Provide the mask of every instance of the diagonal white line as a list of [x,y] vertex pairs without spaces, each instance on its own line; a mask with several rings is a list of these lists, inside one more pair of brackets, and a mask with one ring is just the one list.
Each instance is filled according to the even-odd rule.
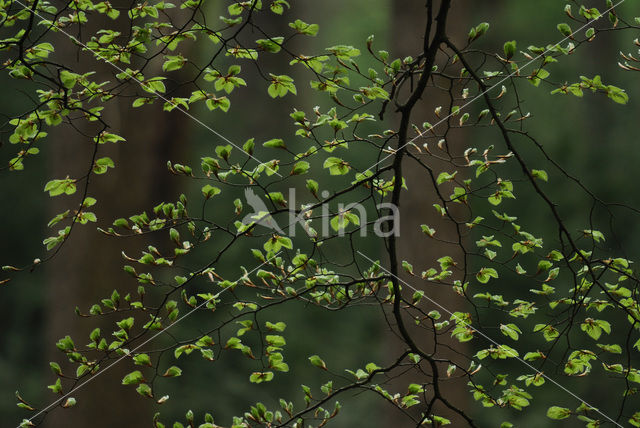
[[[25,422],[29,422],[58,404],[73,393],[94,380],[99,376],[120,362],[128,357],[133,353],[185,319],[208,303],[218,297],[231,288],[228,286],[211,298],[204,301],[199,305],[178,319],[172,324],[152,336],[131,350],[126,354],[117,359],[112,363],[85,381],[81,383],[42,409],[37,413],[29,418],[22,421],[17,428],[21,428]],[[243,275],[239,279],[254,272],[279,255],[282,251],[279,251],[270,258]]]
[[[491,91],[530,65],[537,60],[544,57],[553,48],[570,39],[570,35],[555,43],[552,47],[545,50],[544,52],[533,58],[517,70],[511,73],[484,91],[480,93],[461,106],[456,114],[466,109],[470,105],[482,97],[487,93]],[[450,113],[450,114],[441,119],[424,132],[419,131],[419,134],[400,147],[394,150],[389,154],[378,161],[366,169],[365,172],[370,170],[419,138],[436,127],[449,119],[455,113]],[[599,17],[588,22],[572,33],[575,33],[582,30],[600,19],[616,7],[625,2],[627,0],[622,0],[603,12]]]
[[[464,325],[495,345],[503,349],[512,356],[532,370],[552,383],[568,394],[582,402],[594,410],[619,427],[623,428],[623,426],[583,399],[553,379],[538,370],[526,361],[520,358],[516,352],[516,354],[510,353],[510,351],[502,347],[502,345],[481,331],[469,324],[464,320],[456,317],[451,311],[424,293],[423,297],[453,317]],[[395,275],[381,265],[380,268],[388,273],[411,289],[417,292],[419,290],[407,282]],[[359,255],[366,259],[372,263],[377,263],[375,261],[359,251],[357,251]]]
[[[153,95],[172,105],[176,109],[221,139],[230,144],[249,157],[266,166],[271,171],[282,178],[282,175],[254,156],[246,152],[240,147],[223,135],[193,115],[176,103],[165,97],[165,96],[149,87],[145,87],[143,82],[140,81],[131,74],[116,64],[110,61],[99,53],[89,47],[61,28],[56,27],[57,30],[82,47],[91,52],[96,56],[122,73],[140,85],[146,91],[152,91]],[[36,11],[31,9],[20,0],[13,0],[25,9],[29,11],[41,19],[45,20],[47,19]]]

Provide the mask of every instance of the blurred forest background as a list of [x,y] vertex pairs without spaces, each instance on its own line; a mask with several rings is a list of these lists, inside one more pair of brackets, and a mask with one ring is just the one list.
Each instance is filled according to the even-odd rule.
[[[285,352],[292,372],[282,375],[277,385],[261,387],[259,396],[246,378],[246,363],[226,353],[212,371],[202,359],[181,360],[182,365],[192,364],[179,381],[172,383],[169,403],[155,409],[120,382],[124,368],[111,370],[75,394],[79,408],[68,411],[58,411],[45,421],[46,427],[81,426],[149,426],[152,413],[160,410],[164,421],[181,418],[186,408],[200,414],[214,407],[225,410],[213,415],[223,424],[255,402],[300,395],[300,384],[323,379],[323,373],[309,365],[306,357],[321,345],[340,350],[340,364],[357,368],[368,361],[385,361],[385,349],[390,345],[386,325],[379,321],[375,308],[360,307],[349,311],[331,312],[308,308],[278,315],[290,326],[292,339]],[[14,390],[18,390],[33,403],[45,404],[54,398],[44,386],[53,379],[47,362],[61,359],[54,342],[68,333],[80,342],[94,324],[73,314],[75,305],[83,311],[117,287],[136,286],[122,271],[121,249],[143,244],[105,237],[90,226],[78,228],[57,256],[40,268],[18,275],[0,290],[0,413],[4,425],[17,424],[26,414],[15,405]],[[636,73],[625,73],[617,66],[618,52],[632,49],[628,34],[611,33],[584,46],[554,69],[553,81],[577,81],[580,75],[602,74],[604,81],[626,89],[631,99],[626,107],[592,96],[582,100],[554,95],[521,85],[524,110],[533,113],[526,126],[555,160],[602,199],[640,207],[640,194],[629,184],[640,181],[640,151],[636,146],[640,92]],[[196,165],[222,141],[178,113],[162,113],[160,105],[132,111],[128,100],[106,113],[127,142],[112,149],[117,168],[109,177],[95,181],[99,202],[117,198],[118,204],[98,206],[99,226],[106,226],[114,219],[148,210],[162,200],[173,200],[190,185],[192,195],[200,191],[197,183],[168,174],[166,160]],[[2,229],[0,256],[3,264],[22,266],[43,255],[42,239],[51,234],[45,227],[50,217],[61,209],[42,190],[46,179],[75,165],[83,170],[85,155],[76,148],[80,137],[62,129],[49,136],[56,144],[41,144],[42,154],[32,160],[24,172],[0,171],[0,222]],[[377,49],[388,49],[393,57],[409,55],[419,47],[424,26],[423,1],[359,0],[293,1],[289,16],[321,25],[318,37],[305,39],[300,51],[313,53],[333,44],[351,44],[361,49],[366,59],[365,38],[375,33]],[[450,25],[464,40],[470,27],[486,20],[492,27],[480,45],[485,50],[499,53],[505,40],[516,40],[520,50],[531,44],[543,46],[561,39],[555,25],[564,20],[561,1],[531,1],[484,0],[456,2]],[[206,110],[191,112],[236,143],[250,136],[287,139],[294,131],[289,115],[294,107],[309,109],[322,101],[295,97],[274,100],[266,97],[262,87],[251,87],[251,77],[245,77],[250,84],[235,99],[227,121],[209,123]],[[624,247],[630,259],[640,251],[637,220],[624,210],[611,213],[591,211],[593,222],[606,224],[607,245],[617,252]],[[562,212],[570,226],[580,230],[589,219],[592,201],[572,183],[550,174],[551,196],[570,209]],[[472,403],[464,385],[450,392],[469,401],[468,410],[484,426],[495,426],[506,419],[518,426],[552,426],[554,422],[545,418],[546,407],[521,415],[516,411],[488,411]],[[394,415],[381,406],[372,406],[368,394],[357,394],[343,404],[348,414],[337,422],[341,426],[393,427]],[[31,107],[28,90],[5,75],[0,76],[2,121]],[[434,251],[408,236],[402,236],[402,252],[428,258]],[[575,386],[574,392],[595,403],[610,399],[600,389]],[[495,130],[478,128],[465,135],[466,144],[495,138]],[[524,189],[511,215],[532,214]],[[5,132],[0,135],[0,160],[5,163],[12,155]],[[501,277],[505,298],[518,293],[513,287],[527,287]],[[176,335],[199,327],[197,319],[185,321],[172,332]],[[555,236],[554,230],[547,230],[543,212],[534,228],[540,235]],[[413,210],[402,221],[428,223],[421,212]],[[238,272],[234,256],[246,253],[246,248],[238,247],[228,260],[230,272]],[[211,16],[219,16],[226,2],[209,2]],[[573,408],[580,404],[557,390],[558,401]],[[380,242],[372,239],[366,253],[381,256]],[[78,61],[89,69],[97,64],[87,56]],[[434,108],[428,94],[423,101],[425,110]],[[620,7],[621,12],[637,6],[631,0]],[[69,40],[59,39],[60,47]],[[274,69],[284,64],[269,64]]]

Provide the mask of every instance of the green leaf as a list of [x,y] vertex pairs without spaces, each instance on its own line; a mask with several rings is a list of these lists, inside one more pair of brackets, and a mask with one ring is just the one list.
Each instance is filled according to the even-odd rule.
[[179,367],[175,366],[172,366],[168,368],[162,376],[165,377],[176,377],[181,376],[182,372],[182,371]]
[[605,237],[603,233],[597,230],[584,230],[582,231],[585,236],[590,237],[597,243],[603,242],[605,241]]
[[70,195],[76,192],[76,186],[75,184],[76,180],[67,178],[68,179],[55,179],[48,182],[45,186],[44,191],[48,191],[51,197],[56,196],[63,194]]
[[292,242],[290,238],[284,237],[278,235],[274,235],[264,244],[264,248],[268,253],[274,254],[281,250],[281,248],[285,248],[292,249],[293,247]]
[[249,49],[236,47],[234,48],[228,49],[226,55],[228,56],[232,56],[239,59],[245,59],[258,60],[258,52],[254,49]]
[[292,23],[289,23],[289,27],[293,28],[297,33],[306,35],[314,36],[318,33],[319,27],[317,24],[308,24],[304,22],[297,18],[296,21]]
[[572,413],[570,409],[556,406],[553,406],[548,409],[547,413],[547,417],[558,420],[568,418],[571,414]]
[[317,199],[317,194],[319,190],[319,185],[317,181],[311,179],[307,179],[306,182],[306,187]]
[[548,176],[546,172],[547,171],[533,169],[531,172],[532,176],[535,178],[540,179],[546,182],[548,181]]
[[558,31],[564,36],[569,37],[572,35],[572,31],[571,28],[568,24],[564,23],[561,23],[557,25],[557,27]]
[[477,37],[479,37],[485,34],[488,30],[490,26],[490,24],[486,22],[483,22],[476,26],[476,29]]
[[610,323],[604,320],[595,320],[591,318],[587,318],[580,326],[582,331],[586,332],[589,336],[595,340],[599,339],[603,331],[610,335],[611,330]]
[[255,383],[269,382],[270,381],[274,378],[274,376],[273,372],[269,371],[265,372],[255,372],[250,375],[250,382]]
[[402,261],[402,265],[403,269],[409,273],[409,274],[413,275],[413,267],[410,263],[406,261]]
[[490,25],[486,22],[483,22],[476,26],[477,27],[472,27],[468,34],[468,41],[471,42],[482,36],[488,30]]
[[58,363],[54,362],[49,362],[51,370],[55,373],[53,374],[55,374],[59,376],[62,375],[62,371],[60,366]]
[[[129,317],[124,319],[117,322],[116,323],[118,327],[122,329],[127,331],[131,329],[134,324],[134,319],[133,317]],[[115,302],[117,306],[117,299],[112,298],[111,300]]]
[[515,40],[513,41],[509,41],[504,43],[503,49],[505,56],[506,59],[509,60],[513,57],[516,51],[516,42]]
[[138,384],[144,381],[144,377],[140,371],[136,370],[124,376],[125,377],[121,380],[123,385],[127,385]]
[[519,336],[522,332],[518,327],[517,325],[513,324],[501,324],[500,326],[500,330],[504,335],[509,337],[514,340],[518,340]]
[[309,357],[309,361],[315,366],[320,368],[324,370],[327,370],[327,367],[324,361],[317,355],[313,355]]
[[155,77],[148,80],[141,85],[142,89],[146,91],[155,95],[166,92],[166,87],[162,81],[165,77]]
[[254,138],[250,138],[250,139],[246,141],[243,145],[243,150],[249,154],[253,154],[254,148],[255,146],[254,142]]
[[284,7],[285,5],[288,9],[290,7],[289,3],[285,0],[273,0],[270,5],[270,10],[274,13],[280,15],[284,12]]
[[347,211],[346,212],[342,212],[335,216],[333,218],[330,223],[334,231],[344,230],[348,225],[352,223],[356,225],[360,225],[360,221],[358,215]]
[[90,334],[89,336],[91,341],[94,342],[96,342],[100,337],[101,332],[100,328],[95,328]]
[[61,72],[60,70],[60,79],[65,88],[70,89],[74,87],[80,76],[78,74],[70,72],[66,70],[62,70]]
[[284,37],[272,37],[269,39],[262,39],[256,40],[256,43],[260,49],[272,53],[276,53],[280,51],[282,43],[283,43]]
[[116,167],[112,159],[108,157],[98,158],[94,163],[93,172],[96,174],[103,174],[107,172],[108,168],[112,168]]
[[341,159],[336,157],[328,157],[323,164],[323,168],[328,168],[331,175],[343,175],[349,173],[350,167],[348,163]]
[[154,99],[153,98],[139,97],[141,98],[136,98],[132,104],[132,107],[136,108],[144,105],[153,103]]
[[452,173],[451,174],[447,172],[441,172],[438,176],[436,181],[438,185],[440,185],[446,181],[450,181],[454,179],[457,173],[457,171],[456,171]]
[[134,356],[133,359],[135,364],[138,365],[152,366],[152,364],[150,358],[147,354],[143,353]]
[[213,97],[206,100],[205,103],[208,109],[212,111],[218,108],[224,112],[228,111],[230,107],[230,100],[225,96],[220,97]]
[[205,199],[209,199],[222,192],[221,191],[220,189],[214,186],[208,184],[204,186],[203,186],[201,190],[202,193],[205,198]]
[[550,325],[546,324],[536,324],[534,327],[533,331],[535,332],[542,331],[543,333],[543,337],[544,337],[546,341],[552,341],[556,339],[559,335],[559,333],[557,329]]
[[60,378],[58,378],[54,384],[48,386],[48,388],[54,393],[61,394],[64,392],[63,391]]
[[286,326],[287,325],[283,322],[272,323],[267,321],[265,325],[270,330],[281,332],[283,332],[285,330]]
[[310,166],[309,162],[303,161],[298,161],[294,166],[290,174],[291,175],[299,175],[307,173],[310,168]]
[[271,78],[271,84],[268,88],[268,93],[272,98],[283,97],[289,92],[295,95],[298,94],[292,78],[286,75],[278,75],[270,74]]
[[606,90],[607,96],[615,102],[619,104],[627,104],[629,100],[629,97],[624,90],[619,88],[612,85],[609,85]]
[[284,141],[281,139],[272,139],[263,143],[264,148],[265,147],[272,148],[278,148],[285,149],[286,147]]
[[90,370],[90,367],[84,364],[82,364],[78,366],[76,370],[76,377],[80,378],[81,377]]
[[221,145],[215,148],[216,153],[218,157],[226,161],[228,161],[232,150],[232,146],[231,145],[227,145],[223,146]]
[[496,278],[498,278],[498,274],[496,270],[493,268],[485,268],[487,267],[483,268],[476,274],[476,278],[479,282],[484,284],[488,283],[491,277]]
[[286,341],[284,337],[279,335],[266,335],[265,338],[267,342],[270,346],[281,347],[285,346],[286,345]]
[[137,393],[143,396],[149,397],[153,397],[152,391],[149,385],[145,383],[140,383],[136,389]]
[[432,237],[435,235],[436,231],[435,229],[428,226],[429,225],[422,224],[421,227],[422,232],[426,234],[431,237]]
[[167,72],[177,70],[183,67],[187,60],[181,55],[175,56],[165,56],[166,61],[162,65],[163,71]]
[[125,138],[122,137],[116,134],[105,132],[103,132],[99,134],[98,139],[98,143],[102,144],[107,143],[116,143],[121,141],[125,141]]
[[617,354],[621,354],[622,353],[622,349],[619,345],[615,344],[607,345],[598,343],[596,345],[605,351],[611,353]]

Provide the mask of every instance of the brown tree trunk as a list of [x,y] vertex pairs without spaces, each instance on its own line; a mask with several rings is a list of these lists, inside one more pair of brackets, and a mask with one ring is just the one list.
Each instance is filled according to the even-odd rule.
[[[401,275],[411,286],[424,291],[426,296],[452,312],[466,309],[464,299],[457,295],[450,286],[432,283],[418,278],[421,272],[433,267],[439,270],[438,258],[449,255],[458,263],[454,270],[454,279],[462,279],[462,273],[465,269],[462,249],[458,245],[439,242],[422,233],[420,225],[425,224],[435,229],[438,240],[458,242],[458,233],[454,223],[438,214],[433,207],[434,203],[442,204],[435,190],[428,172],[415,161],[405,156],[403,162],[403,174],[408,190],[401,193],[400,208],[400,236],[398,240],[398,258],[412,263],[416,276]],[[392,51],[391,58],[415,57],[423,50],[423,40],[427,17],[426,1],[392,1],[392,21],[390,30]],[[447,93],[430,85],[412,112],[411,121],[419,127],[425,122],[435,123],[439,120],[434,115],[434,109],[441,104],[446,111],[450,101]],[[440,366],[440,391],[447,400],[461,409],[466,409],[469,397],[466,380],[446,379],[447,364]],[[450,347],[462,354],[467,354],[467,346],[450,337],[449,333],[439,334],[435,357],[463,363],[459,355],[446,347]],[[465,34],[469,24],[463,8],[458,2],[453,2],[447,23],[447,33],[455,43],[457,35]],[[434,351],[433,334],[417,327],[410,330],[417,344],[429,353]],[[463,151],[464,135],[459,131],[450,133],[446,139],[446,150],[451,154],[459,154]],[[431,156],[420,156],[421,160],[432,169],[436,176],[442,171],[453,172],[451,164]],[[437,403],[432,413],[452,419],[453,426],[464,426],[464,420],[440,403]],[[435,309],[441,313],[443,319],[449,319],[450,315],[427,299],[423,299],[420,303],[425,312]],[[398,379],[396,391],[405,391],[408,383],[420,380],[407,378]],[[386,426],[401,426],[394,419],[397,414],[390,414]],[[440,153],[435,141],[430,140],[429,149],[435,154]],[[447,123],[442,123],[435,131],[439,134],[446,129]],[[434,19],[439,9],[439,1],[434,1]],[[421,148],[426,139],[416,139],[415,144]],[[404,322],[409,327],[414,323],[407,317]],[[432,381],[430,377],[421,381],[428,383]],[[416,153],[415,149],[409,146],[409,152]],[[388,116],[393,120],[397,121],[395,116]],[[431,395],[427,387],[427,398]],[[442,195],[448,197],[451,192]]]
[[[131,106],[132,98],[125,98],[108,102],[102,115],[110,127],[109,131],[125,137],[126,142],[100,145],[100,156],[110,156],[116,164],[116,168],[103,175],[91,174],[88,195],[96,198],[98,202],[92,209],[98,217],[98,225],[106,229],[114,219],[148,211],[162,200],[175,200],[175,178],[167,171],[166,164],[179,151],[184,153],[186,146],[186,135],[189,119],[177,110],[167,113],[162,111],[163,100],[135,110]],[[121,315],[85,318],[78,317],[72,309],[76,306],[85,314],[93,304],[108,296],[117,288],[122,296],[136,291],[137,283],[123,272],[121,252],[125,247],[134,254],[130,244],[141,246],[149,239],[133,241],[105,236],[96,230],[96,224],[77,225],[57,256],[47,264],[49,301],[47,319],[47,341],[50,345],[50,360],[59,362],[68,375],[75,376],[75,367],[52,345],[60,338],[70,335],[79,349],[90,342],[88,335],[94,327],[101,327],[103,337],[108,339]],[[122,361],[72,394],[77,400],[77,405],[70,409],[57,409],[46,417],[44,426],[52,428],[73,427],[111,428],[118,426],[134,427],[149,426],[152,416],[151,401],[138,395],[134,388],[121,385],[122,376],[132,370],[129,361]],[[93,148],[92,137],[82,135],[65,124],[50,134],[51,148],[51,176],[58,178],[83,176],[89,167]],[[94,70],[99,74],[113,76],[117,71],[111,65],[95,60],[89,52],[77,53],[71,41],[61,36],[57,44],[62,52],[68,46],[65,65],[83,72]],[[56,197],[52,203],[52,214],[58,213],[72,207],[78,200],[83,185],[79,184],[77,194],[73,198]],[[156,63],[144,71],[149,77],[162,72]],[[56,397],[48,395],[51,401]]]

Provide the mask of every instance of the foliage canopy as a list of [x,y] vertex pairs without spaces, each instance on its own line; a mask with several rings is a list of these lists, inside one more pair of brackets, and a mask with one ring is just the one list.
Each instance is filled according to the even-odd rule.
[[[315,37],[321,28],[291,15],[288,0],[229,2],[223,13],[202,1],[118,3],[79,0],[59,5],[43,0],[0,0],[2,68],[34,97],[32,109],[13,116],[4,127],[12,154],[3,174],[27,170],[43,144],[57,143],[48,135],[55,127],[83,134],[92,148],[84,175],[49,178],[43,189],[51,198],[66,198],[68,207],[48,221],[53,233],[42,241],[49,254],[26,266],[4,266],[4,282],[51,259],[73,233],[100,222],[113,222],[98,229],[111,237],[134,237],[146,245],[139,254],[130,253],[123,238],[124,270],[132,279],[88,308],[75,309],[80,316],[112,319],[112,332],[96,327],[87,338],[62,337],[56,345],[63,356],[52,364],[54,404],[38,406],[18,394],[19,406],[30,412],[20,426],[40,424],[49,412],[75,406],[74,390],[115,363],[131,367],[121,383],[158,407],[170,399],[171,384],[161,379],[183,377],[188,359],[204,358],[215,374],[221,354],[250,361],[252,367],[237,382],[273,384],[292,368],[286,354],[309,319],[286,324],[282,316],[289,308],[315,306],[335,313],[373,307],[394,344],[379,361],[366,360],[360,367],[342,366],[332,343],[321,343],[306,357],[310,365],[326,374],[326,380],[266,403],[254,402],[223,424],[231,426],[317,426],[340,421],[341,397],[362,390],[400,411],[393,414],[417,425],[476,425],[477,408],[491,408],[504,427],[511,426],[505,408],[526,412],[533,402],[543,402],[549,419],[577,418],[588,426],[640,424],[637,386],[640,382],[640,288],[632,260],[607,244],[609,238],[589,213],[578,229],[568,224],[551,186],[572,180],[598,209],[617,210],[619,204],[600,199],[558,164],[527,126],[536,117],[526,110],[520,94],[531,89],[547,93],[550,103],[559,97],[591,98],[623,105],[630,102],[626,91],[596,74],[556,80],[566,59],[589,51],[592,41],[612,34],[637,35],[640,18],[624,18],[610,0],[593,7],[570,1],[557,28],[557,43],[524,47],[514,40],[484,49],[490,23],[475,24],[464,37],[449,33],[451,0],[425,2],[423,48],[410,57],[396,58],[371,38],[302,52],[302,39]],[[92,206],[105,202],[92,195],[92,181],[118,172],[117,162],[106,154],[108,145],[129,144],[109,120],[109,106],[124,102],[132,109],[161,109],[167,117],[186,115],[219,141],[195,163],[172,159],[166,164],[170,173],[189,179],[181,195],[126,218],[99,219]],[[268,137],[253,135],[240,142],[225,138],[214,125],[233,113],[237,95],[247,88],[259,88],[265,98],[289,100],[295,107],[288,113],[295,132]],[[604,383],[618,399],[614,402],[589,403],[564,385],[584,383]],[[407,235],[420,235],[437,257],[402,260],[399,248]],[[215,427],[213,415],[186,412],[186,421],[165,421],[158,412],[153,425]],[[188,316],[197,317],[200,328],[175,337],[165,333]],[[462,385],[473,403],[459,403],[442,391],[448,383]],[[68,58],[72,44],[80,56],[107,62],[90,71]],[[619,66],[630,72],[640,71],[637,57],[624,53]],[[408,197],[422,199],[423,213],[402,211]],[[424,223],[412,230],[399,221],[407,214],[420,215]],[[546,391],[560,388],[570,401],[555,402]],[[173,339],[156,346],[156,337]],[[537,215],[549,223],[540,228]]]

